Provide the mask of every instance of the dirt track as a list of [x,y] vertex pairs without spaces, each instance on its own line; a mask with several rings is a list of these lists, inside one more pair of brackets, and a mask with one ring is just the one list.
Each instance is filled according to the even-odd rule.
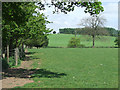
[[[35,82],[29,78],[29,76],[26,78],[16,77],[13,75],[9,76],[11,77],[2,78],[4,79],[0,80],[0,83],[2,80],[2,88],[12,88],[18,86],[22,86],[27,83],[30,83]],[[32,67],[33,61],[31,60],[27,60],[29,61],[23,61],[21,62],[21,66],[16,68],[13,69],[13,74],[15,74],[19,72],[14,70],[14,69],[18,70],[16,69],[20,70],[18,69],[23,69],[24,70],[25,68],[27,72],[27,69],[31,69]],[[8,73],[12,71],[9,71],[12,69],[8,70]],[[24,75],[22,72],[21,75]],[[1,86],[0,85],[0,87],[1,87]]]

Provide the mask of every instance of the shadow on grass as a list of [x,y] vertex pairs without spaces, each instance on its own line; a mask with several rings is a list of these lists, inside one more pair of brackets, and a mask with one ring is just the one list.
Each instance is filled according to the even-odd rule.
[[51,71],[44,69],[30,69],[16,68],[11,68],[9,69],[5,71],[4,70],[3,79],[7,77],[12,77],[25,78],[34,78],[35,77],[40,78],[44,77],[45,78],[62,78],[60,77],[68,75],[64,73],[52,72]]
[[25,52],[26,55],[35,54],[37,52]]
[[[94,48],[118,48],[117,46],[95,46]],[[46,48],[70,48],[68,47],[59,47],[49,46]],[[75,47],[78,48],[93,48],[92,46],[86,46],[84,47]],[[71,48],[73,48],[72,46]]]
[[37,58],[33,56],[30,56],[36,53],[38,52],[27,52],[25,53],[25,57],[24,61],[27,61],[35,59],[39,59],[41,58]]
[[49,46],[45,48],[68,48],[66,47],[61,47],[53,46]]
[[27,61],[35,59],[41,59],[36,57],[30,56],[26,56],[24,60],[25,61]]

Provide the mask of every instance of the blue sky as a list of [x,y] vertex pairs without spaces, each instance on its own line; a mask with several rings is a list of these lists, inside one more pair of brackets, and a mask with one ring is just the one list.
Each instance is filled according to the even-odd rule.
[[[77,28],[81,27],[77,24],[79,24],[81,19],[87,17],[89,17],[89,13],[85,14],[87,13],[84,13],[84,8],[76,7],[74,11],[73,12],[69,12],[68,14],[61,13],[57,14],[53,14],[52,12],[54,8],[53,7],[49,8],[46,7],[46,10],[42,11],[40,11],[40,12],[45,14],[48,18],[47,20],[54,22],[52,23],[47,25],[47,27],[53,29],[55,31],[59,32],[59,28]],[[105,24],[106,27],[112,27],[116,29],[118,29],[118,1],[120,0],[104,0],[104,3],[102,0],[102,5],[104,8],[104,12],[100,14],[102,14],[102,15],[107,21]]]

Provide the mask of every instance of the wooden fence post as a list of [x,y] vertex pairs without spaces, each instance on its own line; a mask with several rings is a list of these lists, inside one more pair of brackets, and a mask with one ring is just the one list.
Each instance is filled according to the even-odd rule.
[[18,47],[16,47],[15,50],[15,64],[17,67],[18,63],[19,53]]
[[7,45],[7,63],[9,63],[9,45]]

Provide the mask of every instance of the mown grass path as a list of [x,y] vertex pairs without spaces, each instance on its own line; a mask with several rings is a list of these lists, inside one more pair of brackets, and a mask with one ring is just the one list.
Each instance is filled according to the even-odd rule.
[[42,48],[40,49],[29,49],[28,51],[32,53],[31,55],[32,57],[35,61],[33,64],[33,69],[36,69],[36,72],[31,75],[31,79],[35,80],[33,81],[35,82],[27,84],[20,88],[24,88],[47,88],[117,88],[118,86],[118,49],[116,48]]

